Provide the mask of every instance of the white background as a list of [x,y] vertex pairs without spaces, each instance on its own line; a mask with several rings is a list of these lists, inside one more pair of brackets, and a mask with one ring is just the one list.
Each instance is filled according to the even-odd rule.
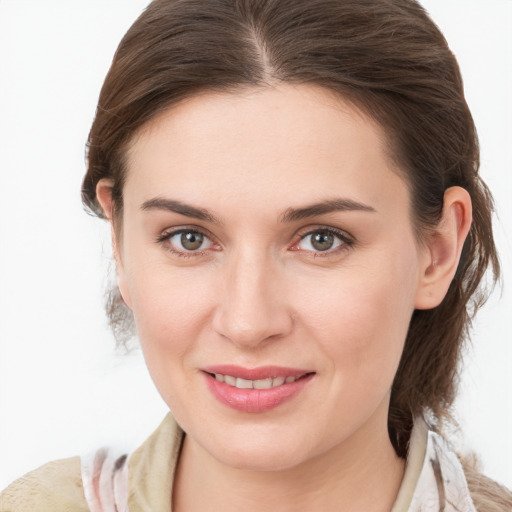
[[[0,490],[16,477],[52,459],[80,454],[105,443],[135,447],[156,427],[167,410],[147,375],[139,350],[129,355],[117,353],[103,313],[103,297],[110,254],[106,224],[83,213],[79,193],[84,168],[84,146],[101,85],[119,39],[148,2],[143,0],[0,0]],[[494,192],[500,217],[495,227],[504,270],[504,286],[501,299],[499,289],[475,323],[474,348],[467,356],[456,414],[464,434],[461,444],[479,452],[487,474],[512,488],[512,303],[510,289],[512,281],[512,185],[511,180],[512,0],[424,0],[424,4],[444,32],[461,64],[469,103],[479,129],[482,151],[482,174]]]

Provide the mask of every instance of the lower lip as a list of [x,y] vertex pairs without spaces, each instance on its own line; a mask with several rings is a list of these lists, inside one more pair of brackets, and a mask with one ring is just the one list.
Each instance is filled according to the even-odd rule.
[[307,375],[296,381],[267,389],[240,389],[217,380],[210,375],[205,373],[206,382],[211,392],[219,401],[233,409],[244,412],[253,413],[265,412],[273,409],[277,407],[296,396],[306,385],[313,378],[314,374]]

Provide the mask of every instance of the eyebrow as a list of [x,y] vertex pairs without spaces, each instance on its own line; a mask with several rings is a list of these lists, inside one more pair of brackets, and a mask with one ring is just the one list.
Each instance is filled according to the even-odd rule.
[[281,222],[293,222],[316,216],[339,211],[353,211],[376,212],[374,208],[368,205],[349,199],[339,198],[335,198],[299,208],[288,208],[281,217]]
[[[293,222],[316,216],[339,211],[354,211],[377,212],[374,208],[370,206],[350,199],[336,198],[312,204],[304,207],[296,208],[288,208],[280,217],[280,221],[283,223]],[[217,224],[221,224],[220,220],[207,210],[189,205],[180,201],[166,198],[157,197],[144,202],[141,207],[142,211],[157,210],[163,210],[172,212],[192,218]]]
[[198,208],[184,203],[180,201],[165,198],[157,197],[144,202],[141,207],[142,211],[155,210],[162,210],[169,211],[200,220],[218,224],[221,222],[207,210],[202,208]]

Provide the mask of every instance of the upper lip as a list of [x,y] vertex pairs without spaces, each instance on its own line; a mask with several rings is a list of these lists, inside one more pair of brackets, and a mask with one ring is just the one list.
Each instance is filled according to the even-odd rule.
[[306,374],[315,373],[311,370],[285,367],[279,366],[265,366],[253,368],[246,368],[234,365],[215,365],[201,368],[205,373],[227,375],[248,380],[258,380],[279,377],[300,377]]

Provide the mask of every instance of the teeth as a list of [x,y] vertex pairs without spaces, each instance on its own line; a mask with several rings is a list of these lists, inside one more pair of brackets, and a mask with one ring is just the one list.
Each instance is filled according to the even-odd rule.
[[262,379],[253,381],[253,388],[256,389],[268,389],[272,387],[272,383],[273,379],[271,378],[267,378],[269,379]]
[[273,386],[279,386],[285,383],[285,377],[277,377],[273,379]]
[[229,385],[234,386],[236,386],[236,378],[228,375],[225,375],[224,378],[224,382]]
[[253,387],[253,381],[240,378],[237,378],[236,381],[235,387],[242,389],[252,389]]
[[290,383],[295,382],[297,377],[290,376],[286,377],[282,376],[271,378],[255,380],[249,380],[241,378],[237,378],[229,375],[214,374],[216,380],[241,389],[268,389]]

